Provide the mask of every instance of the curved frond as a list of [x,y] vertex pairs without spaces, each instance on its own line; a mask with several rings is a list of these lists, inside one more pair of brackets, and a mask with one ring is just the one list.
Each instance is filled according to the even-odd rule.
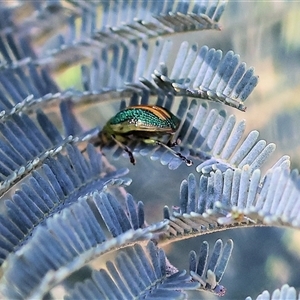
[[[242,110],[246,109],[244,102],[252,92],[258,82],[258,78],[254,73],[253,68],[247,69],[246,64],[240,61],[239,56],[230,51],[222,58],[223,54],[221,50],[209,49],[206,45],[200,48],[195,44],[191,46],[186,42],[182,43],[174,61],[169,62],[170,54],[172,50],[172,42],[158,39],[153,47],[145,43],[136,43],[116,45],[103,49],[95,59],[90,67],[82,66],[82,84],[85,92],[82,97],[92,96],[97,100],[95,95],[116,91],[120,93],[130,89],[141,92],[145,88],[149,90],[151,94],[170,93],[176,96],[184,96],[217,101]],[[167,65],[173,65],[169,76]],[[147,59],[149,62],[146,67]]]
[[209,176],[201,175],[198,185],[194,174],[190,174],[187,180],[184,180],[181,185],[180,196],[180,206],[173,209],[173,215],[171,216],[169,210],[165,207],[165,218],[170,219],[170,228],[168,231],[168,239],[176,238],[179,239],[189,235],[195,235],[213,231],[222,230],[232,227],[251,226],[263,225],[284,226],[299,228],[300,220],[299,209],[300,205],[299,178],[297,171],[288,172],[289,170],[279,167],[270,169],[265,177],[261,179],[261,172],[257,169],[252,173],[248,165],[234,171],[228,169],[223,173],[219,170]]
[[83,298],[87,298],[102,299],[107,298],[111,299],[115,298],[130,299],[136,298],[147,299],[180,299],[185,295],[185,291],[192,290],[205,290],[218,295],[225,295],[225,288],[219,284],[231,254],[233,244],[230,239],[223,247],[223,241],[219,240],[215,243],[212,253],[209,254],[209,246],[207,242],[203,242],[198,255],[195,251],[191,251],[190,258],[189,274],[184,270],[178,270],[174,265],[170,273],[169,263],[163,250],[158,248],[151,242],[148,243],[147,249],[143,249],[141,245],[136,245],[127,248],[118,254],[113,264],[110,260],[106,264],[107,270],[102,269],[98,271],[93,271],[91,277],[82,282],[77,283],[74,289],[70,290],[69,294],[66,299]]
[[174,207],[172,216],[167,206],[164,210],[164,217],[170,221],[168,230],[161,238],[161,243],[167,243],[173,240],[179,240],[191,237],[234,227],[271,225],[274,226],[285,226],[295,228],[300,228],[300,216],[299,212],[300,202],[300,181],[297,171],[289,172],[289,170],[281,167],[277,167],[270,169],[265,177],[261,179],[261,173],[259,169],[252,172],[247,165],[240,169],[234,170],[228,169],[223,173],[219,170],[209,176],[201,175],[198,184],[194,174],[190,174],[187,180],[182,181],[180,189],[180,205]]
[[68,156],[59,155],[55,158],[48,158],[42,166],[26,179],[26,183],[22,183],[21,187],[13,194],[11,199],[6,199],[4,203],[3,212],[1,216],[1,227],[0,231],[2,239],[0,248],[1,256],[0,263],[4,261],[9,253],[16,251],[26,243],[28,242],[35,230],[39,225],[43,225],[48,218],[61,211],[75,202],[81,197],[85,197],[96,191],[101,191],[109,185],[128,185],[128,180],[124,179],[117,179],[122,175],[126,174],[127,170],[120,170],[101,176],[102,169],[100,156],[90,144],[87,150],[89,157],[85,158],[76,147],[68,145],[67,148]]
[[197,288],[199,284],[191,281],[191,277],[183,270],[169,276],[166,267],[166,259],[164,251],[158,248],[150,241],[144,250],[142,246],[137,244],[132,247],[128,247],[117,255],[115,263],[107,262],[107,271],[102,269],[98,271],[93,270],[91,278],[81,283],[77,283],[74,288],[65,299],[84,298],[102,299],[106,298],[111,299],[117,298],[124,299],[132,299],[136,298],[143,299],[181,299],[184,294],[184,290],[189,290]]
[[[260,294],[257,298],[254,299],[259,300],[273,300],[277,299],[286,300],[299,300],[300,298],[300,293],[299,293],[297,298],[297,293],[295,288],[293,287],[291,287],[287,284],[284,285],[280,288],[282,289],[277,289],[272,292],[272,294],[271,295],[269,291],[265,291]],[[252,298],[250,297],[248,297],[244,300],[252,300]]]
[[170,92],[180,96],[191,96],[197,98],[206,99],[224,103],[225,104],[236,108],[243,111],[246,109],[244,102],[248,97],[256,86],[258,81],[258,77],[254,75],[253,68],[247,69],[245,62],[239,63],[239,56],[232,51],[228,51],[222,59],[223,54],[221,50],[209,49],[206,45],[198,49],[197,45],[193,45],[189,48],[187,43],[182,43],[179,50],[170,75],[168,77],[166,67],[161,61],[161,66],[159,70],[155,70],[153,76],[154,81],[162,90]]
[[218,22],[226,6],[226,1],[213,1],[204,3],[180,1],[176,3],[172,1],[125,1],[120,5],[115,1],[106,1],[99,3],[86,2],[84,5],[78,5],[81,15],[81,26],[80,30],[76,30],[76,17],[73,13],[68,20],[69,34],[61,35],[57,37],[58,45],[52,50],[47,52],[39,61],[40,63],[47,62],[51,62],[57,65],[62,61],[66,62],[66,57],[68,56],[69,63],[74,63],[75,61],[91,55],[97,47],[104,48],[111,45],[138,41],[174,33],[191,31],[209,29],[215,29],[220,30]]
[[[146,227],[144,224],[138,223],[138,228],[134,229],[136,224],[136,220],[130,217],[114,197],[106,193],[94,193],[92,200],[96,208],[97,212],[93,212],[92,208],[88,203],[86,199],[80,199],[68,208],[64,209],[60,214],[55,214],[53,218],[47,219],[45,226],[39,226],[34,234],[27,244],[18,251],[8,257],[3,266],[4,274],[0,282],[1,290],[4,295],[8,298],[40,298],[44,295],[55,285],[60,282],[69,275],[83,266],[91,260],[107,252],[138,241],[151,239],[153,233],[164,231],[168,221],[163,221]],[[104,225],[96,217],[100,212]],[[49,250],[54,255],[48,256]],[[142,209],[140,205],[136,213]]]

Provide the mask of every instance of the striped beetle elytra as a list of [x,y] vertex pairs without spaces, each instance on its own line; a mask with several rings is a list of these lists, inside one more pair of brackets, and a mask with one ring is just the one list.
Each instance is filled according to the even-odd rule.
[[[185,162],[187,166],[191,166],[193,162],[172,148],[178,143],[176,142],[172,142],[172,138],[178,129],[180,124],[180,120],[168,110],[162,107],[153,105],[137,105],[128,107],[120,111],[109,120],[98,135],[99,141],[93,144],[96,146],[102,146],[106,144],[111,140],[118,144],[123,150],[127,152],[131,163],[135,165],[135,159],[132,152],[124,143],[131,140],[138,140],[147,144],[158,145],[162,146]],[[169,140],[166,144],[158,139],[164,136],[169,136]]]

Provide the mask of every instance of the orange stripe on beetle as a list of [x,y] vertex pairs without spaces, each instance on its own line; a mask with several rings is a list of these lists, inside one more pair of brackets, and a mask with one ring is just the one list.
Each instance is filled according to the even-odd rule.
[[147,110],[155,115],[159,118],[164,120],[169,119],[172,117],[171,113],[164,108],[159,106],[149,105],[139,105],[135,106],[131,106],[125,109],[133,109],[131,108],[142,109]]

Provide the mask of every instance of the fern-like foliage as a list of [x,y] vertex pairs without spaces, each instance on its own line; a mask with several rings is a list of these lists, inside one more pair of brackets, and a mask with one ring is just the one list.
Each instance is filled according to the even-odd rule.
[[102,177],[101,174],[101,161],[91,144],[88,148],[89,160],[86,160],[76,148],[68,145],[68,157],[58,154],[57,159],[53,158],[48,158],[42,166],[37,170],[33,171],[31,175],[26,179],[27,183],[21,184],[20,189],[15,192],[12,198],[4,200],[4,208],[6,213],[1,216],[2,218],[3,237],[7,240],[8,244],[2,249],[4,253],[9,253],[17,250],[32,234],[34,230],[38,225],[42,225],[48,217],[53,215],[75,202],[82,197],[86,197],[91,191],[91,186],[96,191],[100,191],[108,185],[118,185],[127,184],[126,180],[117,178],[122,174],[122,170],[115,172],[109,173]]
[[[106,264],[109,273],[105,270],[93,270],[91,277],[83,283],[79,283],[66,299],[83,298],[89,298],[93,297],[98,299],[113,298],[148,298],[148,297],[156,299],[170,297],[173,299],[180,299],[184,294],[184,290],[194,289],[199,286],[199,283],[191,281],[191,276],[185,270],[177,272],[173,274],[168,274],[165,253],[160,249],[156,248],[152,242],[149,242],[145,250],[138,244],[119,253],[114,264],[111,261]],[[108,288],[105,289],[101,288],[103,282],[106,282]],[[127,276],[129,271],[132,276]]]
[[[145,89],[149,90],[151,94],[156,94],[161,93],[166,94],[170,93],[179,96],[186,96],[200,98],[224,103],[244,111],[246,108],[244,102],[253,90],[258,81],[258,77],[254,73],[253,68],[246,69],[246,63],[239,63],[239,56],[230,51],[222,58],[223,55],[221,50],[209,49],[206,45],[200,48],[195,44],[191,46],[186,42],[182,43],[175,59],[172,63],[173,66],[168,76],[169,53],[172,49],[172,41],[163,41],[159,39],[152,47],[144,42],[105,48],[94,59],[91,66],[83,66],[82,70],[83,86],[86,93],[94,95],[106,93],[118,89],[124,93],[129,88],[138,91]],[[148,59],[151,59],[149,64],[146,68],[145,64]]]
[[[145,1],[125,1],[120,5],[115,1],[85,2],[84,4],[79,1],[70,1],[73,5],[70,16],[67,17],[68,31],[67,35],[61,34],[56,37],[57,41],[56,47],[46,53],[41,60],[42,62],[51,60],[58,64],[57,59],[65,61],[65,57],[70,53],[72,53],[72,61],[67,61],[70,63],[89,55],[90,49],[96,47],[105,48],[108,46],[138,41],[173,33],[210,29],[219,29],[218,22],[224,10],[226,2],[219,1],[215,1],[209,5],[182,1],[176,3],[173,1],[155,1],[151,2]],[[76,31],[76,12],[82,13],[82,20],[80,29]],[[63,60],[58,58],[63,56]],[[64,6],[63,2],[60,6]],[[77,55],[73,55],[74,51]]]
[[[281,226],[300,229],[300,210],[299,175],[297,170],[291,171],[289,156],[282,156],[271,166],[265,164],[275,150],[275,145],[259,138],[259,132],[255,129],[246,134],[246,121],[237,121],[236,115],[224,110],[232,107],[242,111],[246,110],[245,101],[252,93],[259,80],[253,67],[249,67],[231,50],[224,53],[218,49],[182,42],[177,50],[170,38],[175,34],[204,30],[220,30],[219,22],[227,3],[221,0],[203,1],[142,1],[138,0],[110,1],[7,1],[0,4],[0,198],[0,287],[1,299],[46,299],[51,298],[80,299],[187,299],[196,294],[201,299],[203,291],[222,297],[227,290],[221,282],[233,250],[233,240],[223,242],[220,238],[210,247],[210,242],[202,241],[198,250],[189,252],[185,270],[170,258],[162,247],[173,242],[233,228],[261,226]],[[178,129],[172,133],[176,145],[163,147],[164,141],[150,146],[133,132],[124,144],[116,143],[113,131],[111,141],[105,141],[100,133],[112,115],[127,106],[156,105],[172,112],[180,121]],[[166,191],[158,191],[168,198],[160,215],[155,203],[149,203],[146,194],[140,201],[126,190],[133,180],[125,176],[131,167],[124,148],[139,160],[132,174],[140,174],[150,190],[155,193],[154,167],[158,165],[175,176],[160,174],[159,180],[164,180]],[[285,285],[271,295],[264,291],[257,299],[296,299],[296,290]],[[59,87],[61,72],[80,63],[72,82],[64,89]],[[182,155],[194,162],[186,179],[178,180],[176,175],[189,167],[183,165]],[[168,187],[178,191],[179,201],[169,196]],[[147,165],[145,170],[138,166],[142,161]],[[64,291],[57,296],[57,287]]]

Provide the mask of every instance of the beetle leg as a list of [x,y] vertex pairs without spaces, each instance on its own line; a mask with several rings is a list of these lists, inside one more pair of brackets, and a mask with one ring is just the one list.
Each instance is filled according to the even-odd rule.
[[177,145],[178,145],[177,141],[177,139],[174,143],[171,138],[166,144],[168,147],[173,147]]
[[186,164],[187,166],[191,166],[193,163],[193,161],[189,159],[184,156],[179,152],[177,152],[171,148],[171,147],[164,143],[158,140],[148,139],[144,140],[142,140],[146,143],[151,144],[156,144],[162,146],[172,153],[173,153],[174,156],[178,157],[183,160]]
[[128,147],[118,140],[117,139],[114,135],[111,135],[112,140],[120,147],[126,152],[127,152],[131,163],[134,165],[135,165],[135,161],[136,162],[132,152]]
[[166,144],[167,146],[172,148],[173,147],[179,145],[181,141],[179,137],[176,138],[174,142],[174,135],[172,134],[170,134],[169,138]]
[[186,164],[187,166],[191,166],[193,163],[193,161],[187,158],[179,152],[177,152],[171,148],[167,145],[162,142],[158,141],[156,141],[156,144],[160,145],[164,147],[171,152],[176,156],[183,160]]
[[178,137],[173,143],[172,138],[170,139],[169,140],[166,145],[169,147],[171,147],[171,148],[180,144],[181,142],[180,138]]

